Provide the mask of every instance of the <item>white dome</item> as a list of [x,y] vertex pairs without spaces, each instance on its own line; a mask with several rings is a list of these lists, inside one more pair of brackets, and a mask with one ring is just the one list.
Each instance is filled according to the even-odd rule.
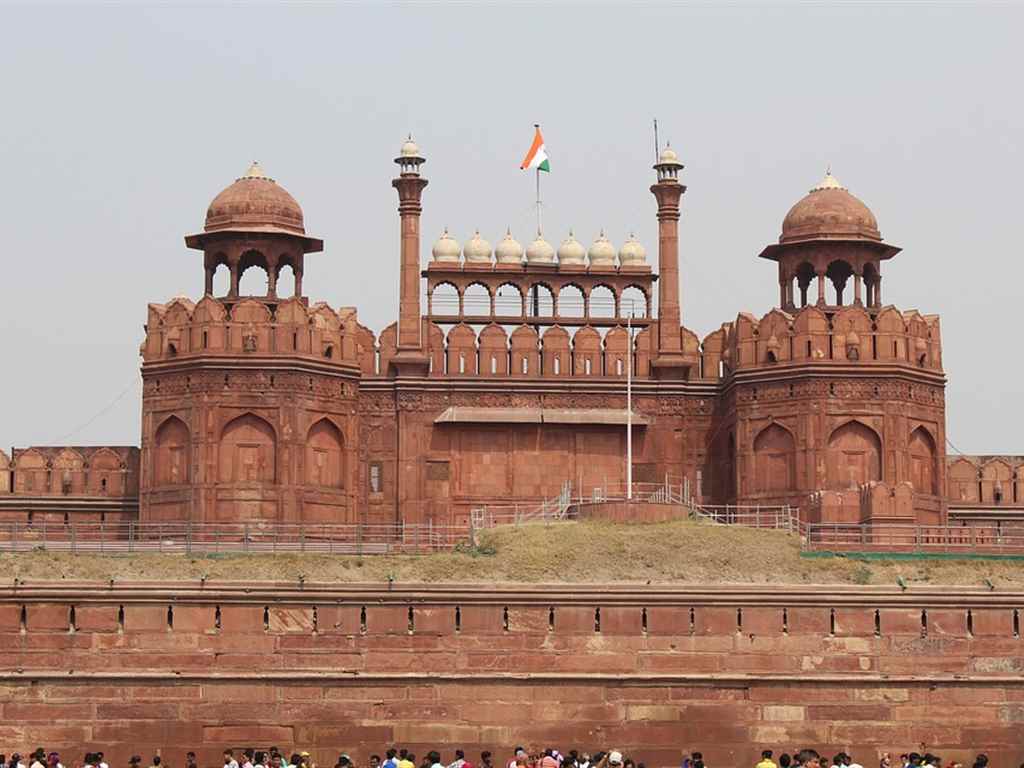
[[555,256],[555,249],[538,233],[537,239],[530,243],[526,250],[526,258],[528,263],[549,264],[554,262]]
[[481,237],[478,229],[471,240],[467,242],[464,248],[463,253],[466,263],[491,263],[491,247],[489,242]]
[[581,265],[585,264],[586,252],[585,248],[575,239],[572,231],[570,230],[568,238],[562,242],[557,252],[559,264],[577,265]]
[[676,152],[671,147],[670,142],[661,152],[659,156],[659,164],[679,164],[679,158]]
[[519,242],[512,237],[509,229],[504,237],[498,244],[495,249],[495,256],[498,263],[505,264],[520,264],[523,256],[523,249]]
[[459,263],[461,248],[459,242],[450,236],[446,228],[440,237],[434,244],[432,248],[433,260],[440,262],[450,262]]
[[419,157],[420,153],[420,150],[418,146],[412,139],[411,134],[402,145],[400,152],[401,157]]
[[646,250],[635,238],[631,232],[629,239],[623,245],[619,253],[620,265],[641,265],[646,263]]
[[602,229],[598,238],[594,241],[589,250],[588,255],[591,266],[614,266],[616,254],[616,250],[614,246],[606,237]]

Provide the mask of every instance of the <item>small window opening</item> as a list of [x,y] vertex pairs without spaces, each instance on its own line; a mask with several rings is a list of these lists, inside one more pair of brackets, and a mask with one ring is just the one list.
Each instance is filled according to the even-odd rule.
[[270,626],[269,607],[264,605],[263,616],[263,628],[265,632],[270,630]]
[[737,632],[742,634],[743,628],[743,615],[742,608],[737,608],[737,613],[736,617],[737,623]]
[[555,610],[553,606],[549,607],[548,622],[548,631],[553,633],[555,626]]
[[221,609],[218,604],[215,609],[214,624],[214,628],[219,631],[222,626],[222,620]]
[[783,625],[782,630],[784,635],[788,633],[788,609],[783,607],[782,616],[782,621]]
[[553,368],[555,376],[560,374],[560,357],[556,356],[553,362]]
[[506,633],[510,630],[509,610],[506,605],[503,610],[503,629]]
[[616,375],[620,377],[623,373],[623,364],[621,359],[616,359]]
[[967,627],[967,633],[969,637],[973,637],[974,633],[973,614],[970,608],[969,610],[968,608],[966,617]]
[[459,373],[464,375],[465,371],[465,357],[464,353],[460,353],[459,358]]
[[833,607],[830,611],[830,615],[829,634],[833,637],[836,633],[836,623],[835,610]]
[[692,606],[689,610],[689,632],[691,635],[695,633],[695,610]]
[[414,619],[414,610],[412,606],[409,606],[407,612],[407,630],[411,635],[414,631],[415,626]]
[[528,357],[523,356],[521,360],[521,364],[522,372],[524,375],[528,374]]
[[460,606],[455,606],[455,629],[456,633],[461,632],[461,611]]
[[168,631],[173,630],[174,618],[174,614],[173,605],[169,605],[167,611],[166,622]]
[[776,353],[772,350],[767,351],[767,362],[772,364],[777,363],[777,358]]
[[293,350],[297,350],[298,346],[298,335],[297,331],[293,333],[293,338],[292,336],[293,346]]
[[204,349],[208,348],[208,331],[204,330],[202,333],[202,345]]
[[584,362],[585,375],[591,375],[591,361],[588,357]]
[[173,357],[177,355],[177,346],[173,343],[168,343],[168,356]]
[[922,608],[921,615],[921,637],[926,638],[928,634],[928,623],[927,610]]
[[313,605],[312,610],[312,630],[315,635],[319,632],[319,624],[318,607]]
[[22,605],[20,611],[19,624],[20,622],[20,631],[24,634],[27,630],[27,607],[24,605]]
[[880,612],[877,608],[874,612],[874,635],[877,637],[881,637],[881,627]]
[[118,632],[123,634],[125,627],[125,613],[123,605],[119,605],[118,609],[117,620]]
[[497,373],[497,359],[495,355],[491,355],[491,374],[493,375]]
[[328,359],[333,358],[333,347],[329,345],[325,348],[324,357]]
[[1020,637],[1020,614],[1019,609],[1013,609],[1013,635],[1016,639]]
[[77,630],[76,615],[76,611],[75,606],[71,605],[69,609],[69,632],[73,633]]
[[811,340],[807,340],[806,345],[806,355],[808,358],[812,357],[812,342]]
[[647,611],[646,607],[642,608],[641,617],[642,631],[645,635],[648,631],[648,618]]
[[595,607],[594,624],[594,631],[600,634],[601,630],[601,614],[600,607]]
[[360,634],[366,634],[367,630],[367,614],[366,607],[362,605],[360,613]]

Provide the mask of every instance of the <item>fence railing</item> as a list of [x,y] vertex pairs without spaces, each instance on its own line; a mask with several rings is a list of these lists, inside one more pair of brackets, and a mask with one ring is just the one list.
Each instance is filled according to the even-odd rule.
[[787,505],[699,505],[693,502],[690,506],[694,518],[718,524],[786,531],[795,534],[803,533],[798,507]]
[[887,524],[881,525],[859,524],[808,523],[805,527],[803,540],[805,551],[881,551],[935,553],[980,553],[1024,554],[1024,528],[994,525],[952,526]]
[[39,549],[77,553],[131,554],[136,553],[179,553],[188,554],[305,552],[328,554],[420,554],[449,550],[470,537],[467,525],[399,524],[274,524],[252,523],[224,524],[172,523],[87,523],[73,522],[66,525],[12,523],[0,524],[0,552],[25,552]]

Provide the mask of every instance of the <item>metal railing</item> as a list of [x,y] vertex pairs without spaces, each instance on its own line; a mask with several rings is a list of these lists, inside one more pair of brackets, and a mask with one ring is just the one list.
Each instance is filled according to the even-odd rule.
[[557,496],[539,503],[518,503],[482,504],[470,509],[470,539],[475,542],[475,533],[480,530],[491,528],[501,525],[516,525],[534,522],[548,522],[566,520],[572,503],[572,482],[564,482]]
[[699,505],[692,502],[690,506],[694,518],[718,524],[777,530],[783,530],[789,533],[802,534],[803,530],[799,514],[799,508],[788,505]]
[[807,523],[803,539],[804,549],[810,551],[883,551],[929,553],[1024,554],[1024,528],[994,525],[952,526],[901,524],[867,524]]
[[464,525],[402,524],[282,524],[248,523],[228,524],[170,523],[89,523],[73,522],[65,525],[12,523],[0,524],[0,552],[22,552],[45,550],[78,553],[122,554],[153,553],[205,554],[302,552],[328,554],[422,554],[453,549],[457,545],[468,540],[470,530]]

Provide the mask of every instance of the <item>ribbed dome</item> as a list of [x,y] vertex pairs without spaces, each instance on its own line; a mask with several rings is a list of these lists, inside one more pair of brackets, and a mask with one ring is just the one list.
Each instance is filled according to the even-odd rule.
[[479,231],[476,231],[473,237],[465,244],[463,252],[466,263],[491,263],[491,247],[489,242],[481,237]]
[[305,235],[303,212],[296,200],[283,188],[265,174],[255,161],[244,176],[238,179],[214,198],[207,211],[204,230],[210,232],[229,230],[234,231],[274,232]]
[[783,222],[780,243],[789,243],[823,239],[858,239],[880,242],[882,238],[874,215],[863,202],[851,194],[828,172],[823,180],[789,210]]
[[495,255],[497,263],[506,264],[521,264],[523,255],[523,249],[519,242],[514,239],[511,234],[509,229],[504,237],[498,244],[495,249]]
[[400,152],[401,157],[413,157],[411,158],[419,157],[420,153],[420,149],[417,144],[413,140],[411,134],[410,134],[405,142],[402,144]]
[[614,246],[606,237],[602,230],[597,238],[590,247],[588,255],[591,266],[614,266],[616,254],[616,250]]
[[526,258],[528,263],[547,264],[553,263],[555,258],[555,249],[538,233],[537,238],[529,244],[526,250]]
[[562,242],[557,251],[558,260],[560,264],[573,265],[584,265],[586,257],[586,250],[583,245],[576,240],[571,229],[568,238]]
[[620,264],[624,266],[629,265],[642,265],[646,263],[646,250],[635,238],[631,232],[629,239],[623,245],[619,253]]
[[440,237],[434,244],[432,248],[432,255],[434,260],[440,262],[450,262],[459,263],[461,248],[459,242],[450,236],[446,228]]

